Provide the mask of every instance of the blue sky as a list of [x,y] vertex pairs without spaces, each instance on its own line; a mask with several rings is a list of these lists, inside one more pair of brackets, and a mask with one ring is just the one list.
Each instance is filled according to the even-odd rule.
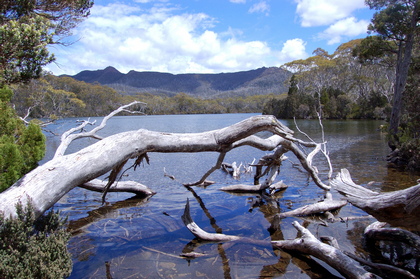
[[187,1],[163,0],[140,0],[124,1],[96,0],[90,16],[74,30],[74,36],[66,39],[73,44],[66,47],[56,45],[49,49],[56,55],[56,63],[48,65],[45,69],[56,74],[75,74],[83,70],[94,70],[112,66],[125,73],[131,70],[142,71],[155,71],[176,73],[213,73],[243,71],[263,67],[280,66],[288,62],[309,57],[316,48],[320,47],[331,53],[342,43],[366,36],[367,27],[373,14],[364,4],[364,0],[191,0]]

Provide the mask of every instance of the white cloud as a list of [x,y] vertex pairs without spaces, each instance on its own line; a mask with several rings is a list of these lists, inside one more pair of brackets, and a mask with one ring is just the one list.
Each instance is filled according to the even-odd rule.
[[343,38],[357,36],[366,33],[369,22],[365,20],[356,21],[358,20],[353,17],[350,17],[340,20],[333,24],[329,27],[323,32],[319,34],[319,38],[323,39],[327,39],[329,45],[339,43],[341,42]]
[[268,15],[270,10],[270,6],[268,5],[266,1],[262,1],[260,2],[255,4],[250,7],[249,12],[250,13],[265,13],[265,15]]
[[[156,71],[176,73],[204,73],[229,72],[252,69],[264,66],[282,65],[288,59],[298,59],[305,55],[305,47],[303,41],[298,39],[290,40],[285,43],[281,52],[272,50],[266,42],[257,40],[246,41],[235,38],[239,32],[231,29],[218,33],[212,30],[216,20],[203,13],[192,13],[176,14],[181,10],[176,10],[167,6],[156,6],[151,10],[142,10],[138,7],[121,4],[111,4],[107,6],[95,5],[91,12],[91,16],[79,26],[76,32],[80,39],[77,43],[63,50],[54,50],[58,58],[57,62],[61,66],[60,70],[49,67],[56,74],[75,74],[81,70],[92,69],[102,69],[108,66],[113,66],[122,72],[126,72],[130,70],[145,71]],[[65,52],[61,56],[60,51]]]
[[306,44],[303,40],[299,38],[294,38],[296,39],[291,39],[286,41],[283,45],[283,47],[279,54],[279,58],[282,62],[282,64],[288,62],[295,60],[308,58],[309,56],[306,52]]
[[301,20],[301,25],[304,27],[309,27],[327,25],[331,24],[341,19],[346,18],[351,15],[353,11],[358,10],[356,9],[366,8],[364,0],[293,0],[297,3],[297,7],[296,11],[299,16]]

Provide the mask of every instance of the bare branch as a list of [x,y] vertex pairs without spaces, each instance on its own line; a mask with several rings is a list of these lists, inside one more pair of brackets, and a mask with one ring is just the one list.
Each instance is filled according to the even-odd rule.
[[210,175],[215,171],[221,168],[222,164],[226,154],[226,152],[220,152],[218,159],[215,166],[213,166],[210,170],[205,173],[199,181],[191,183],[186,183],[182,185],[186,186],[195,186],[203,184]]
[[331,181],[331,185],[334,187],[347,198],[350,203],[359,208],[372,215],[380,221],[384,221],[387,222],[393,226],[399,226],[407,228],[419,230],[420,226],[418,217],[420,213],[420,184],[402,190],[383,193],[375,192],[354,183],[347,169],[342,169],[340,173]]
[[[108,192],[126,192],[133,193],[140,196],[151,196],[157,193],[153,191],[146,186],[137,182],[133,181],[122,181],[113,184],[108,190]],[[109,181],[105,181],[97,179],[94,179],[90,181],[79,186],[88,190],[99,192],[104,192],[105,188]]]
[[217,242],[222,242],[236,240],[240,239],[242,237],[237,236],[221,234],[222,233],[209,233],[203,230],[195,223],[191,217],[190,212],[189,200],[187,198],[187,201],[182,219],[185,225],[190,231],[193,235],[200,239],[208,241]]
[[97,122],[82,121],[80,125],[65,132],[61,137],[61,143],[57,149],[54,158],[61,156],[63,156],[66,150],[71,142],[77,139],[88,137],[94,138],[99,140],[103,138],[96,134],[99,130],[103,129],[106,125],[108,120],[117,114],[121,112],[136,113],[142,113],[140,112],[127,110],[127,108],[137,104],[145,105],[145,103],[137,101],[135,101],[127,105],[122,106],[112,112],[105,117],[103,119],[100,125],[91,130],[91,131],[74,134],[73,133],[77,131],[81,130],[88,125],[93,125]]
[[305,216],[314,214],[319,213],[336,210],[340,208],[341,208],[347,204],[347,201],[340,201],[329,199],[324,200],[324,201],[312,204],[307,205],[287,212],[281,213],[278,214],[280,218],[284,218],[294,216]]
[[361,267],[358,262],[355,261],[337,249],[321,242],[308,230],[302,226],[295,220],[292,225],[301,233],[301,237],[293,240],[272,241],[273,245],[283,249],[311,255],[325,262],[338,271],[347,278],[378,278],[373,274],[368,272]]

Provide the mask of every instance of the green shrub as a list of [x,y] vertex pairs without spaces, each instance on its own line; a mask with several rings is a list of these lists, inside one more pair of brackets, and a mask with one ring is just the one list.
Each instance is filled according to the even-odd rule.
[[5,279],[10,278],[62,278],[70,275],[72,268],[71,256],[67,249],[67,245],[70,235],[64,228],[65,220],[61,219],[58,212],[51,211],[35,221],[33,207],[28,203],[27,207],[23,208],[21,204],[16,205],[17,214],[17,218],[9,218],[5,219],[3,214],[0,214],[0,277]]
[[45,153],[45,137],[38,125],[31,123],[27,126],[16,114],[10,103],[10,99],[13,93],[6,85],[0,89],[0,192],[6,189],[10,186],[25,174],[37,166],[37,162],[42,159]]

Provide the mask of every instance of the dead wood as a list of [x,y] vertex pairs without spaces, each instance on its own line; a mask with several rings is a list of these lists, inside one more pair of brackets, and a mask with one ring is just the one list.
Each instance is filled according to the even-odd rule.
[[[206,179],[215,171],[221,168],[224,159],[226,154],[226,152],[220,152],[216,164],[208,171],[204,174],[200,180],[192,183],[184,183],[183,185],[187,187],[190,186],[206,185]],[[210,185],[209,183],[207,186]],[[212,182],[211,184],[213,184]]]
[[232,235],[228,235],[219,233],[209,233],[203,230],[191,219],[189,201],[187,198],[187,202],[185,208],[184,213],[182,216],[182,220],[187,228],[188,228],[193,235],[199,239],[207,241],[216,242],[224,242],[228,241],[237,240],[241,238],[242,237]]
[[[399,278],[416,279],[419,278],[408,271],[397,267],[385,264],[379,263],[374,263],[366,260],[353,254],[344,251],[343,253],[361,264],[367,267],[367,269],[380,276],[383,278],[391,278],[389,279]],[[327,243],[337,249],[340,249],[339,245],[336,239],[330,236],[323,236],[320,238],[323,242]]]
[[163,133],[141,129],[136,131],[129,131],[110,136],[77,152],[68,155],[58,156],[27,174],[7,190],[0,194],[0,210],[7,216],[15,216],[15,204],[19,202],[26,204],[28,200],[32,201],[36,216],[40,216],[44,212],[75,186],[83,184],[108,172],[128,159],[137,157],[148,152],[174,153],[181,152],[226,152],[234,148],[237,141],[262,131],[271,131],[278,137],[285,136],[291,138],[292,131],[283,125],[273,116],[255,116],[225,128],[201,133]]
[[[263,185],[254,185],[238,184],[234,184],[236,185],[231,185],[220,188],[220,190],[227,192],[240,193],[253,193],[262,191],[268,188]],[[270,192],[283,190],[287,188],[288,186],[281,181],[278,182],[273,184],[269,187]]]
[[414,275],[410,272],[406,270],[393,266],[385,264],[377,263],[373,263],[369,261],[367,261],[362,258],[361,258],[349,253],[345,253],[345,254],[358,262],[363,265],[368,267],[369,270],[372,270],[372,272],[382,277],[383,278],[395,279],[396,278],[403,279],[407,278],[408,279],[418,279],[418,277]]
[[337,189],[341,193],[346,196],[347,200],[355,206],[360,208],[373,216],[380,221],[386,222],[393,226],[399,227],[403,227],[416,230],[420,230],[420,184],[403,190],[383,193],[372,191],[354,183],[351,178],[350,174],[347,169],[342,169],[340,173],[331,181],[331,185]]
[[[214,242],[234,242],[249,243],[259,245],[265,245],[269,244],[269,241],[253,239],[248,237],[244,237],[232,235],[228,235],[221,233],[209,233],[200,228],[193,220],[190,214],[189,198],[187,200],[186,205],[184,210],[184,214],[181,217],[185,225],[192,234],[198,239],[203,241]],[[216,230],[221,229],[213,224]]]
[[[156,193],[146,186],[137,182],[133,181],[120,181],[111,185],[107,192],[124,192],[133,193],[139,196],[150,196],[156,194]],[[90,181],[79,186],[80,187],[89,190],[103,193],[105,188],[109,181],[98,180],[100,179],[95,179]]]
[[378,277],[362,268],[359,263],[355,261],[337,249],[321,242],[308,230],[300,225],[297,221],[293,221],[293,226],[301,233],[301,237],[293,240],[272,241],[273,245],[283,249],[311,255],[323,261],[335,269],[346,278],[376,278]]
[[127,112],[132,114],[135,113],[140,113],[142,112],[128,110],[128,108],[138,104],[145,105],[145,103],[139,101],[135,101],[127,105],[122,106],[113,111],[108,115],[104,117],[100,125],[91,130],[91,131],[74,134],[77,131],[82,131],[88,125],[94,125],[96,121],[92,122],[88,121],[79,121],[82,123],[76,127],[69,130],[62,134],[61,139],[61,143],[58,147],[55,153],[54,158],[56,157],[63,156],[66,150],[72,141],[82,138],[89,137],[94,138],[100,140],[103,138],[96,133],[106,126],[108,120],[117,114],[121,112]]
[[[286,212],[277,214],[281,218],[283,218],[295,216],[306,216],[318,213],[325,213],[336,210],[341,208],[347,204],[347,201],[341,200],[332,200],[331,195],[327,195],[327,198],[323,201],[308,205]],[[331,219],[331,217],[328,218]]]

